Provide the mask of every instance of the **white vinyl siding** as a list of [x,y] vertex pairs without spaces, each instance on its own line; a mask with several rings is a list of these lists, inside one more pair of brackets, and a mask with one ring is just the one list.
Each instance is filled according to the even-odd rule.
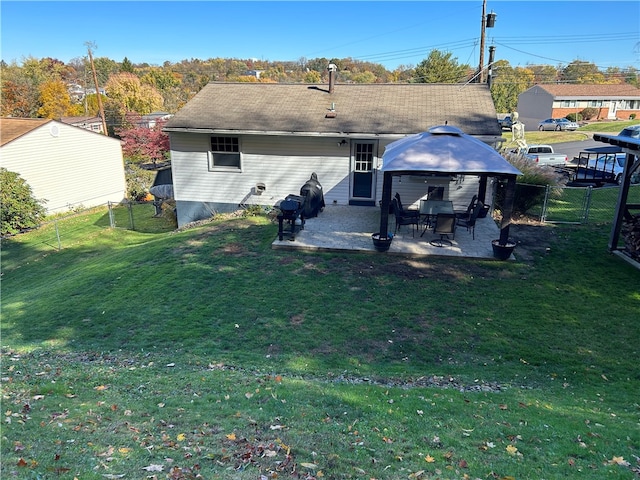
[[48,213],[64,212],[74,208],[95,206],[105,204],[110,201],[119,202],[125,198],[126,189],[122,151],[119,140],[54,121],[45,124],[3,146],[1,150],[1,166],[20,175],[31,187],[35,198],[48,200],[44,205]]
[[[242,173],[210,170],[208,156],[211,134],[172,133],[171,139],[172,168],[175,200],[181,201],[235,204],[246,203],[250,204],[273,205],[290,194],[299,194],[300,189],[315,171],[323,188],[326,203],[346,204],[348,198],[349,148],[339,148],[334,138],[261,136],[241,136]],[[263,183],[266,187],[263,195],[251,195],[257,183]]]

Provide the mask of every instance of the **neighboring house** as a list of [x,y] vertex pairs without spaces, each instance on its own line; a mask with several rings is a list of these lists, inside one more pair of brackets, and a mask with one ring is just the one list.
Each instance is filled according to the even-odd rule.
[[[273,205],[290,194],[297,194],[313,173],[317,174],[327,204],[378,205],[382,192],[381,157],[387,144],[402,137],[424,131],[435,125],[453,125],[493,146],[501,143],[501,134],[490,92],[486,84],[335,84],[331,71],[328,85],[254,83],[209,83],[166,124],[164,130],[170,135],[173,185],[179,225],[205,218],[216,212],[230,212],[245,204]],[[409,205],[425,194],[428,186],[445,186],[446,193],[457,190],[450,176],[440,178],[403,178],[401,193]]]
[[100,133],[104,133],[103,125],[102,120],[99,116],[79,116],[77,117],[63,117],[59,120],[63,123],[78,127],[95,132]]
[[640,118],[640,89],[632,85],[626,84],[538,84],[519,94],[517,108],[521,121],[530,129],[536,129],[539,122],[548,118],[562,118],[571,113],[577,113],[587,108],[595,108],[597,112],[597,119],[629,119],[632,114]]
[[150,129],[155,127],[157,123],[162,121],[166,121],[174,115],[167,112],[152,112],[151,114],[143,115],[138,123],[139,126]]
[[103,204],[122,201],[126,195],[126,188],[122,150],[119,140],[53,120],[45,119],[0,118],[0,166],[19,174],[31,188],[35,198],[48,200],[44,205],[48,213],[63,212],[74,208],[95,206]]

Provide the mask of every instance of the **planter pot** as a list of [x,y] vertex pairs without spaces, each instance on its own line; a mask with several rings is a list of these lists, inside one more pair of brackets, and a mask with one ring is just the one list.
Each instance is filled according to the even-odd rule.
[[381,252],[385,252],[389,250],[393,237],[392,233],[387,235],[389,236],[381,238],[379,233],[372,234],[372,239],[374,246],[375,250]]
[[516,245],[515,242],[509,241],[505,244],[501,245],[497,239],[492,241],[493,254],[495,258],[501,260],[505,260],[509,259]]

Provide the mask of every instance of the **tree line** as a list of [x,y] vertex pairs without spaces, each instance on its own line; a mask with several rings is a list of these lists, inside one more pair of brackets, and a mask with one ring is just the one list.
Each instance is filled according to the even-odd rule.
[[[166,62],[160,66],[144,63],[134,64],[125,57],[121,62],[104,57],[94,58],[94,68],[100,87],[107,94],[101,96],[110,136],[115,134],[115,130],[127,126],[127,118],[132,114],[143,115],[158,111],[175,113],[209,82],[255,82],[316,84],[327,82],[327,67],[331,62],[338,67],[337,81],[343,83],[465,83],[474,81],[476,69],[467,64],[460,63],[450,53],[432,50],[427,57],[416,66],[400,66],[391,72],[382,65],[348,58],[303,58],[289,62],[275,62],[246,59],[213,58],[205,60],[186,59],[176,63]],[[98,114],[98,103],[93,81],[93,73],[87,58],[79,57],[66,64],[58,59],[27,57],[19,64],[2,62],[0,115],[6,117],[51,118],[58,119],[71,116],[94,116]],[[576,60],[567,65],[536,65],[512,67],[507,60],[499,60],[493,64],[491,91],[497,112],[510,112],[516,108],[518,94],[538,83],[567,83],[582,84],[625,83],[638,85],[638,70],[632,67],[610,67],[603,71],[591,62]],[[72,84],[94,92],[76,97],[70,92]]]

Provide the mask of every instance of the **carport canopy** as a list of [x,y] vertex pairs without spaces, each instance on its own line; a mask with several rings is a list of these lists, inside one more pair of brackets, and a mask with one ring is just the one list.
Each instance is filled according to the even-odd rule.
[[506,244],[513,206],[516,177],[523,174],[493,148],[482,141],[453,126],[444,125],[432,127],[427,131],[398,140],[388,145],[382,157],[383,187],[381,203],[380,237],[388,237],[388,211],[391,198],[393,176],[443,174],[456,175],[460,174],[498,177],[507,180],[507,188],[503,207],[500,237],[500,244]]

